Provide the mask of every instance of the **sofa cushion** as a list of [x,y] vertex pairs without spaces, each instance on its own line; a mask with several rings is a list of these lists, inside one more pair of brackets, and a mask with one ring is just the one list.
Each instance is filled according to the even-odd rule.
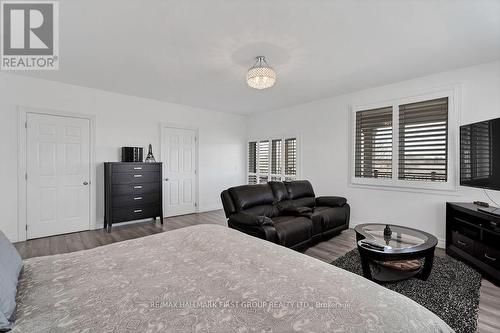
[[306,180],[301,180],[297,181],[293,181],[285,182],[284,183],[287,189],[288,195],[290,199],[295,199],[305,197],[315,197],[314,191],[312,186],[310,182]]
[[347,217],[347,210],[341,207],[333,207],[319,206],[314,209],[314,213],[312,215],[312,219],[316,225],[321,223],[322,231],[325,232],[340,226],[346,223]]
[[237,212],[256,206],[260,205],[273,204],[274,200],[274,196],[273,192],[271,188],[268,184],[259,184],[257,185],[245,185],[234,187],[229,189],[229,193],[230,193]]
[[272,218],[277,235],[279,244],[288,247],[292,247],[300,243],[308,241],[311,237],[312,233],[312,221],[305,217],[278,216],[279,217]]
[[229,223],[250,226],[273,226],[273,221],[269,218],[265,216],[260,216],[241,212],[241,213],[232,214],[229,219]]
[[281,202],[289,199],[287,189],[284,183],[279,181],[271,181],[267,183],[270,185],[270,186],[273,192],[275,199],[276,202]]
[[22,260],[15,248],[3,233],[0,230],[0,331],[9,330],[14,320],[16,305],[16,294],[19,275],[23,266]]

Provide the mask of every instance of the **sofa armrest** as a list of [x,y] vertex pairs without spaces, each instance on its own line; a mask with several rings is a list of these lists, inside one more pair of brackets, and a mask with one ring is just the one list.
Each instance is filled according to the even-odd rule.
[[347,199],[343,197],[333,196],[322,196],[316,198],[316,206],[338,207],[342,207],[347,204]]
[[244,213],[236,213],[238,214],[234,214],[229,217],[229,223],[244,226],[274,226],[273,221],[269,218],[265,216],[260,216]]

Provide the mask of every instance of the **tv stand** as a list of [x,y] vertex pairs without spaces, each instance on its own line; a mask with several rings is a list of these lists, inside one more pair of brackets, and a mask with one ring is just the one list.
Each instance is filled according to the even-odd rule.
[[485,213],[495,215],[500,217],[500,210],[499,208],[490,206],[491,207],[479,207],[478,210]]
[[483,277],[487,278],[497,285],[500,285],[500,216],[490,212],[484,212],[485,207],[481,207],[472,203],[446,203],[446,253],[455,258],[463,261],[474,267],[482,273]]

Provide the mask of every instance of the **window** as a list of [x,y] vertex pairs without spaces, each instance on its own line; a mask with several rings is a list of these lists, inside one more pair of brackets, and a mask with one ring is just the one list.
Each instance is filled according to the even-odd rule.
[[297,139],[294,137],[280,138],[266,139],[248,142],[248,184],[265,183],[269,181],[296,180],[297,176]]
[[371,178],[392,178],[392,118],[393,114],[392,107],[387,107],[378,109],[356,112],[356,119],[355,175],[356,177]]
[[412,99],[410,103],[403,101],[391,103],[375,108],[355,110],[354,120],[353,175],[352,182],[358,184],[410,187],[418,187],[434,189],[441,189],[439,183],[446,183],[450,181],[449,162],[450,158],[449,135],[449,96],[438,98],[423,98],[419,100]]
[[448,110],[448,98],[434,100],[402,105],[399,106],[399,179],[404,180],[439,181],[447,182]]

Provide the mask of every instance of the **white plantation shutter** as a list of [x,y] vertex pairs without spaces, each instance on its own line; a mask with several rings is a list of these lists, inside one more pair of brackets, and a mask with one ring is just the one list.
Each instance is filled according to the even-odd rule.
[[284,158],[285,164],[284,176],[287,181],[296,179],[297,173],[297,138],[287,138],[285,141],[285,154]]
[[250,141],[248,144],[248,184],[264,183],[268,181],[272,181],[293,180],[297,178],[297,138],[274,138],[257,141]]
[[258,153],[259,159],[259,163],[258,167],[259,173],[259,183],[266,183],[269,179],[269,173],[270,167],[269,169],[270,159],[270,142],[267,140],[263,141],[259,141],[259,149]]
[[447,182],[448,136],[448,98],[442,98],[433,100],[401,105],[399,107],[399,180],[437,181]]
[[274,139],[270,142],[272,142],[271,147],[271,180],[275,181],[279,181],[281,180],[282,168],[282,139]]
[[356,130],[355,147],[355,177],[364,178],[392,178],[392,150],[393,112],[392,107],[385,107],[383,108],[361,111],[356,112]]
[[256,184],[257,182],[257,142],[253,141],[255,142],[249,142],[248,145],[248,184]]

